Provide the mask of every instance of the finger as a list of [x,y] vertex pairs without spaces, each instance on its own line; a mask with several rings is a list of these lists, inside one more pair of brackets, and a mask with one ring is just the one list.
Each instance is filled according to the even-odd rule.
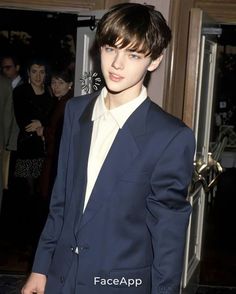
[[31,123],[25,126],[27,127],[24,128],[30,128],[32,125],[32,123]]

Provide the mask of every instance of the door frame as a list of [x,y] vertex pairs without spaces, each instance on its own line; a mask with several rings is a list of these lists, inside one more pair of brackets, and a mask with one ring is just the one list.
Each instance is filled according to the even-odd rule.
[[[187,104],[192,106],[190,115],[186,114],[186,121],[188,120],[190,126],[194,131],[197,144],[195,160],[195,171],[198,163],[202,162],[203,165],[209,163],[209,154],[210,130],[213,100],[215,75],[215,69],[217,50],[217,43],[211,40],[211,38],[202,34],[202,26],[203,12],[195,8],[192,12],[193,16],[191,20],[191,27],[195,29],[198,22],[198,30],[195,31],[199,38],[194,38],[194,41],[190,36],[190,48],[195,48],[195,51],[199,52],[199,56],[194,60],[191,53],[188,56],[188,63],[191,63],[190,71],[194,72],[194,71],[198,72],[198,77],[194,81],[191,76],[191,72],[188,73],[189,80],[186,83],[188,97],[186,98]],[[186,241],[185,260],[182,284],[183,288],[187,287],[189,282],[194,274],[194,283],[198,283],[198,266],[201,259],[202,245],[204,227],[206,196],[202,185],[198,184],[194,190],[194,191],[189,192],[189,200],[193,210],[190,219]],[[206,64],[208,64],[207,79],[204,75],[205,71],[204,70]],[[204,82],[208,81],[207,86],[203,87]],[[195,39],[199,39],[199,43],[195,43]],[[204,176],[208,182],[208,176],[204,175]],[[208,175],[209,175],[210,170],[207,171]],[[206,93],[203,89],[207,89]]]
[[195,18],[190,22],[189,33],[190,36],[194,34],[195,38],[191,38],[191,42],[189,44],[187,58],[186,75],[187,79],[185,81],[184,101],[183,106],[183,114],[182,119],[189,127],[193,129],[194,125],[194,121],[195,117],[194,114],[196,107],[198,82],[199,76],[199,66],[200,54],[201,46],[198,45],[201,43],[201,38],[202,16],[203,12],[199,9],[195,9]]
[[189,27],[190,9],[196,7],[200,8],[210,16],[216,23],[235,24],[236,14],[236,3],[232,3],[232,0],[225,0],[223,5],[222,1],[204,0],[172,0],[170,10],[170,24],[172,31],[172,41],[169,53],[169,60],[170,60],[167,74],[168,78],[168,82],[166,94],[165,93],[163,104],[164,109],[183,120],[183,110],[185,102],[184,99],[184,91],[186,75],[187,55]]
[[102,5],[104,1],[100,0],[97,1],[97,5],[96,6],[96,1],[82,1],[70,0],[69,3],[65,0],[60,1],[59,3],[55,1],[45,0],[24,0],[26,1],[18,0],[0,0],[0,8],[10,9],[21,10],[32,10],[37,11],[39,10],[45,12],[53,12],[74,13],[78,13],[79,11],[95,9],[95,4],[97,10],[100,6],[104,6]]
[[76,55],[75,60],[76,58],[75,71],[75,88],[74,95],[77,96],[87,94],[97,90],[102,86],[102,81],[103,79],[101,74],[99,57],[98,56],[97,51],[90,50],[93,48],[96,30],[96,22],[101,19],[101,17],[105,14],[106,10],[98,10],[96,11],[91,11],[89,17],[93,16],[95,20],[95,26],[91,28],[91,27],[87,26],[77,27],[76,46]]

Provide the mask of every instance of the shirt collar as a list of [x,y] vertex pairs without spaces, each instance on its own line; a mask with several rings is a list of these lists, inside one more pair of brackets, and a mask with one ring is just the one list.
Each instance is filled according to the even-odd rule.
[[105,103],[104,101],[107,94],[107,89],[104,87],[102,90],[95,103],[92,116],[92,121],[99,119],[101,116],[106,115],[104,114],[108,112],[108,110],[105,105]]
[[19,83],[21,79],[20,75],[19,75],[13,80],[12,81],[12,88],[14,89],[18,83]]
[[140,95],[134,99],[124,104],[110,110],[106,108],[104,100],[107,94],[107,89],[104,87],[101,92],[95,104],[92,117],[92,121],[96,120],[102,116],[107,114],[108,113],[112,115],[112,116],[116,121],[120,129],[121,128],[122,128],[124,124],[129,117],[147,97],[147,90],[145,86],[142,86],[142,89]]

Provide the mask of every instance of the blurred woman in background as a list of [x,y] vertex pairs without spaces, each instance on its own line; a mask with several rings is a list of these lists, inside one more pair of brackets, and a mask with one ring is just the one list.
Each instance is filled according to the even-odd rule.
[[[19,221],[23,227],[26,239],[34,236],[35,238],[31,242],[35,242],[38,236],[35,226],[37,224],[38,218],[36,211],[38,206],[38,195],[37,191],[38,183],[38,179],[41,173],[43,163],[45,156],[45,150],[44,141],[37,134],[37,129],[48,125],[49,120],[54,104],[52,97],[46,83],[47,73],[47,64],[39,58],[34,58],[29,63],[27,68],[28,82],[16,87],[13,92],[13,98],[15,115],[17,123],[20,129],[17,142],[17,147],[16,162],[14,174],[17,186],[17,191],[19,199],[19,214],[20,212]],[[25,230],[25,226],[31,230],[29,231]]]
[[64,112],[66,103],[73,95],[73,76],[70,70],[66,69],[57,70],[52,73],[51,84],[52,93],[56,99],[56,104],[53,112],[51,116],[50,121],[48,126],[42,126],[36,130],[38,134],[45,141],[46,153],[46,157],[44,161],[43,166],[42,172],[40,178],[40,195],[45,199],[47,204],[48,204],[54,181],[56,176],[59,148],[62,130],[64,117]]
[[36,58],[30,61],[27,72],[28,74],[28,83],[25,83],[14,90],[13,95],[14,107],[17,123],[20,129],[17,146],[17,158],[15,170],[15,176],[26,179],[29,186],[29,194],[35,194],[35,187],[34,180],[40,176],[42,165],[45,155],[45,149],[43,140],[37,136],[37,129],[48,124],[50,115],[53,107],[53,100],[45,83],[47,66],[43,61]]

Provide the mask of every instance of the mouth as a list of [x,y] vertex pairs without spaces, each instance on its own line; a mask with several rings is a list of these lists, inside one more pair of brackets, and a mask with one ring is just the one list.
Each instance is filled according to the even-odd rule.
[[118,82],[122,80],[123,79],[125,78],[121,76],[111,72],[109,72],[109,76],[110,80],[115,81],[113,82]]

